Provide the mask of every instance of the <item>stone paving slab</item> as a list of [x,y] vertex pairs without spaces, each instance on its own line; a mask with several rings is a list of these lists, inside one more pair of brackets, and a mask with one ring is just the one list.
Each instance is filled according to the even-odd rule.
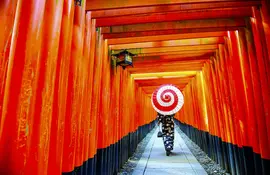
[[162,138],[157,138],[158,128],[156,130],[146,147],[144,152],[136,167],[133,172],[133,175],[207,175],[206,171],[203,168],[197,160],[192,154],[179,134],[175,130],[175,138],[174,149],[170,156],[166,156],[166,154],[163,143]]

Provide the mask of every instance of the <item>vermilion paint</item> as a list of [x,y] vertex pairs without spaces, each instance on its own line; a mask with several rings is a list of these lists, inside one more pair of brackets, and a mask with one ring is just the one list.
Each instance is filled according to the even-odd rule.
[[[26,172],[25,166],[30,162],[35,160],[31,159],[31,152],[33,144],[31,136],[40,130],[34,130],[39,126],[35,126],[34,119],[36,111],[35,107],[38,94],[38,82],[42,57],[41,50],[44,13],[45,9],[45,1],[25,1],[19,0],[17,4],[14,26],[11,43],[11,47],[6,81],[5,90],[5,94],[3,104],[3,110],[1,120],[0,135],[1,173],[4,174],[21,174]],[[39,152],[38,152],[37,159],[41,159]],[[38,164],[33,164],[34,168],[38,167]],[[45,138],[41,136],[37,139]],[[49,124],[48,121],[44,124]],[[43,160],[46,157],[42,157]]]
[[[136,81],[132,78],[131,73],[144,73],[182,71],[188,70],[198,71],[195,76],[167,80],[182,88],[185,101],[183,108],[176,116],[180,121],[227,143],[237,149],[247,147],[264,159],[270,159],[269,147],[270,143],[269,110],[270,65],[269,56],[269,9],[267,1],[231,2],[201,2],[194,4],[197,0],[174,4],[167,4],[148,2],[129,2],[125,5],[133,8],[112,9],[122,4],[105,4],[95,1],[83,1],[82,6],[74,6],[74,0],[13,1],[5,0],[0,2],[0,83],[0,174],[57,174],[74,171],[74,167],[81,167],[86,160],[94,158],[98,149],[105,149],[114,144],[140,127],[153,121],[157,117],[150,100],[151,92],[161,83],[167,83],[164,79]],[[128,47],[141,49],[133,49],[139,54],[133,68],[112,67],[109,48],[123,49]],[[85,11],[85,7],[99,9],[95,12]],[[232,162],[238,164],[238,157],[233,156]],[[210,19],[208,18],[229,17],[225,19]],[[106,11],[101,5],[111,9]]]
[[52,117],[50,141],[50,149],[48,161],[48,174],[60,174],[62,171],[63,149],[64,145],[65,119],[67,95],[68,77],[69,72],[70,56],[71,45],[73,24],[74,12],[74,5],[72,0],[64,0],[63,7],[63,12],[62,16],[60,37],[59,46],[58,57],[56,65],[55,85],[54,100],[52,112]]
[[0,26],[4,26],[0,29],[0,124],[1,122],[1,117],[3,105],[4,91],[6,80],[7,70],[10,52],[12,34],[13,32],[14,21],[17,3],[17,0],[9,1],[11,0],[4,0],[0,2]]

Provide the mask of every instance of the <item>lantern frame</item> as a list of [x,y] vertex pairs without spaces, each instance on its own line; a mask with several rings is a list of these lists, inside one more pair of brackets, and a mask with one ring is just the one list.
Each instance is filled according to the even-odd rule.
[[80,6],[82,5],[82,0],[74,0],[75,5]]
[[124,69],[128,66],[132,66],[133,68],[133,56],[135,56],[135,54],[130,53],[130,52],[125,49],[126,50],[124,50],[120,52],[115,54],[111,54],[111,55],[116,62],[116,66],[120,65]]

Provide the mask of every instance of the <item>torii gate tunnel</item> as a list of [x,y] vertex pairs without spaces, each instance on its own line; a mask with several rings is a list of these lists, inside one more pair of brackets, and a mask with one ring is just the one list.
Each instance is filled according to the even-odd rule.
[[[156,1],[118,0],[0,0],[0,175],[23,175],[96,174],[113,174],[117,172],[148,132],[156,126],[156,113],[151,104],[151,95],[156,88],[163,84],[170,83],[176,85],[183,93],[185,100],[184,106],[175,116],[176,122],[185,133],[196,143],[215,161],[232,174],[270,174],[270,33],[270,0],[162,0]],[[134,54],[132,67],[123,68],[112,64],[111,53],[124,49]]]

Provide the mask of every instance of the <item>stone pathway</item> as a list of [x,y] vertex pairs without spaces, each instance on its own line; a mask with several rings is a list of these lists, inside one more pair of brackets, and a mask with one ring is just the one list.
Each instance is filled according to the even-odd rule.
[[197,160],[190,151],[184,141],[178,133],[179,132],[175,132],[175,138],[174,149],[170,156],[166,156],[166,152],[165,152],[163,143],[162,138],[157,138],[158,129],[155,129],[155,131],[147,145],[145,149],[132,174],[135,175],[193,175],[207,175],[206,171],[203,168]]

